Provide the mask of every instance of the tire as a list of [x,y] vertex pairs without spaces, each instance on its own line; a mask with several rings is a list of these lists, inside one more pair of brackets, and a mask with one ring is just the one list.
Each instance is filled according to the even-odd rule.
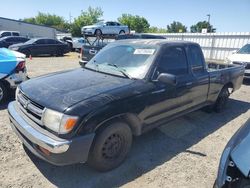
[[223,111],[225,108],[229,98],[230,94],[228,88],[229,87],[224,87],[221,91],[214,105],[214,111],[218,113]]
[[98,28],[95,32],[95,34],[97,37],[101,37],[102,35],[102,31],[99,29]]
[[10,94],[8,89],[4,83],[0,82],[0,104],[2,104],[7,101],[8,97],[9,99],[9,94]]
[[23,50],[21,53],[25,54],[27,58],[31,55],[31,54],[30,50]]
[[125,33],[124,29],[123,31],[122,29],[119,33],[120,35],[124,35]]
[[95,169],[102,172],[111,170],[119,166],[125,159],[130,150],[132,142],[132,135],[131,130],[127,124],[122,122],[114,122],[107,126],[102,128],[98,131],[93,144],[92,145],[88,159],[88,164]]

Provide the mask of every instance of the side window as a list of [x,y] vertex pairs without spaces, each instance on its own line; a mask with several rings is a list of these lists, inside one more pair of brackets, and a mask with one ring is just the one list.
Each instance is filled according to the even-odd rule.
[[20,38],[19,41],[21,42],[25,42],[29,40],[25,38],[24,38]]
[[51,39],[47,39],[46,42],[46,44],[56,44],[56,42],[55,41]]
[[167,47],[163,50],[162,55],[160,58],[160,60],[158,66],[158,73],[167,73],[177,75],[183,75],[188,73],[188,67],[186,55],[185,51],[182,47],[174,46],[170,46],[172,47]]
[[13,38],[8,38],[4,41],[9,42],[13,42]]
[[204,64],[203,66],[204,59],[202,55],[202,51],[201,50],[198,46],[193,45],[189,47],[189,54],[188,56],[193,72],[198,72],[196,71],[200,72],[204,71]]
[[45,41],[45,39],[41,39],[39,40],[38,40],[34,43],[39,44],[46,44]]
[[1,37],[7,36],[11,36],[11,33],[9,32],[5,32],[3,33],[2,33]]
[[19,36],[19,33],[15,32],[12,32],[12,35],[15,36]]

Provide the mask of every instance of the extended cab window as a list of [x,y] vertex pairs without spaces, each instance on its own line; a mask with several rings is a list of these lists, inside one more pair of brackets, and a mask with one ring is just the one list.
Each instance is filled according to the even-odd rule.
[[202,51],[201,50],[198,46],[193,45],[189,47],[189,59],[193,72],[197,72],[204,71],[204,64],[203,66],[204,59],[202,55]]
[[160,58],[160,61],[158,65],[158,74],[161,73],[167,73],[176,75],[180,75],[187,74],[188,72],[188,68],[186,56],[185,51],[182,47],[174,46],[170,46],[172,47],[167,47],[164,49]]

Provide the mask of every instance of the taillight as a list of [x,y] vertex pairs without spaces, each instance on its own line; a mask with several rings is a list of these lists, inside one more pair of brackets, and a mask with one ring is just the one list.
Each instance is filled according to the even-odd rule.
[[20,61],[18,65],[16,67],[16,72],[23,71],[25,67],[25,61]]
[[82,59],[83,55],[83,48],[82,46],[80,53],[80,59]]

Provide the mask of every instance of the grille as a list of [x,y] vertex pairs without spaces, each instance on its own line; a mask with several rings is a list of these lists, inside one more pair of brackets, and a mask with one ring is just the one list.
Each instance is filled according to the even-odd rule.
[[41,126],[43,126],[42,120],[42,116],[44,109],[42,106],[29,99],[23,92],[19,91],[17,94],[17,99],[16,99],[22,112],[30,119],[36,123]]

